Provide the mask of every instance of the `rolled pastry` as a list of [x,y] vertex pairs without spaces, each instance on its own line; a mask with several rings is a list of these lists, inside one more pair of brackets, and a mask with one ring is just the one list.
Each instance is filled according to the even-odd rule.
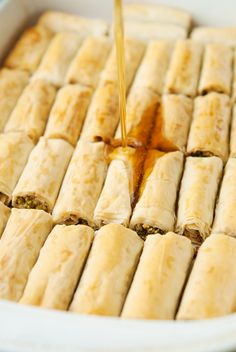
[[183,95],[171,95],[163,95],[162,100],[157,113],[156,118],[155,125],[152,130],[151,139],[151,148],[156,148],[167,152],[177,150],[185,151],[186,147],[189,130],[190,125],[192,117],[193,104],[193,100]]
[[1,202],[0,203],[0,236],[1,236],[6,225],[8,219],[10,215],[10,208],[9,208]]
[[[133,85],[128,96],[126,110],[126,129],[127,137],[137,141],[144,146],[147,146],[148,141],[152,127],[154,121],[157,108],[160,100],[158,95],[152,91],[144,87],[133,87]],[[121,126],[119,123],[115,136],[115,138],[121,138]]]
[[147,49],[138,70],[132,85],[132,89],[146,88],[157,94],[162,94],[166,75],[170,60],[173,47],[173,43],[170,41],[161,40],[159,41],[152,41],[148,44]]
[[4,65],[9,68],[14,69],[24,70],[32,74],[37,68],[47,48],[52,37],[52,33],[44,27],[40,26],[34,26],[25,30],[10,53],[5,60]]
[[235,104],[236,100],[236,64],[235,66],[236,60],[236,50],[234,50],[233,61],[234,61],[233,74],[233,78],[232,93],[232,99]]
[[66,77],[66,83],[75,83],[90,87],[94,89],[97,87],[101,73],[105,65],[109,53],[111,49],[111,42],[109,38],[104,36],[105,37],[90,37],[85,40],[77,54],[71,63],[68,70]]
[[177,316],[177,320],[198,319],[206,319],[221,316],[235,312],[236,282],[236,268],[235,264],[236,250],[236,239],[220,234],[217,235],[211,235],[202,245],[199,250],[195,263],[184,292]]
[[236,218],[234,212],[236,201],[236,182],[235,184],[236,176],[236,159],[232,158],[229,158],[225,167],[223,180],[221,186],[219,197],[216,208],[215,212],[215,216],[212,229],[212,233],[220,233],[230,235],[236,237]]
[[116,224],[110,224],[101,228],[97,233],[84,271],[71,305],[70,310],[77,313],[116,316],[120,314],[124,301],[137,265],[140,253],[144,242],[139,238],[135,232],[120,225]]
[[232,120],[230,136],[230,157],[236,157],[236,104],[234,104],[233,107]]
[[62,181],[71,157],[73,150],[72,146],[64,140],[56,139],[48,139],[41,137],[38,143],[31,153],[28,161],[12,195],[12,200],[13,206],[18,208],[37,209],[41,209],[48,212],[51,212],[54,206]]
[[236,27],[201,27],[201,26],[193,29],[191,36],[192,39],[203,43],[205,44],[212,43],[219,43],[233,47],[235,47],[236,43]]
[[92,143],[88,143],[79,141],[73,155],[65,176],[56,204],[53,211],[53,218],[56,223],[75,224],[87,224],[94,227],[93,215],[94,217],[94,211],[105,179],[107,167],[104,155],[104,142]]
[[188,39],[186,40],[181,40],[177,41],[174,49],[168,72],[167,73],[164,91],[166,92],[164,93],[183,94],[192,97],[196,95],[197,91],[197,87],[198,83],[202,58],[203,48],[201,44]]
[[29,156],[34,145],[30,138],[26,134],[18,132],[11,132],[4,134],[0,134],[0,201],[7,205],[10,203],[13,191],[27,162]]
[[174,230],[175,216],[175,206],[180,179],[182,174],[183,162],[183,154],[178,151],[165,154],[162,152],[154,150],[149,150],[146,159],[144,166],[144,176],[139,191],[139,197],[131,218],[130,227],[136,231],[142,238],[149,234],[166,232]]
[[96,227],[100,227],[105,224],[110,223],[118,223],[127,226],[131,215],[132,207],[137,189],[141,174],[141,170],[145,154],[142,149],[136,149],[129,147],[123,148],[121,147],[114,150],[109,156],[111,160],[104,186],[96,206],[94,213],[94,221]]
[[26,87],[16,105],[9,119],[4,128],[4,132],[10,132],[21,131],[27,133],[35,143],[42,134],[43,134],[46,124],[50,110],[55,98],[56,94],[56,89],[50,84],[42,80],[37,80],[39,81],[32,82]]
[[67,309],[72,298],[78,281],[80,276],[94,236],[93,230],[89,227],[84,225],[73,225],[69,226],[63,225],[56,225],[51,232],[42,248],[38,259],[30,274],[22,297],[20,303],[40,306],[45,308],[65,310]]
[[50,44],[38,68],[32,77],[32,80],[44,79],[44,80],[48,81],[56,86],[61,86],[64,84],[65,78],[68,68],[83,40],[81,36],[73,32],[62,32],[55,35]]
[[7,121],[17,102],[17,101],[28,82],[28,74],[22,71],[18,70],[11,70],[6,68],[0,69],[0,109],[1,113],[0,126],[0,132],[2,131]]
[[190,241],[185,237],[170,232],[163,236],[158,234],[148,236],[144,244],[144,249],[136,272],[123,308],[121,316],[125,318],[160,319],[174,319],[176,311],[181,294],[190,266],[194,251]]
[[108,25],[105,20],[97,19],[87,18],[76,15],[73,15],[68,13],[56,11],[46,11],[41,15],[39,19],[38,24],[47,28],[51,31],[55,33],[65,31],[73,31],[79,33],[81,36],[86,37],[90,35],[98,35],[98,36],[106,34],[108,30]]
[[58,93],[54,104],[50,113],[48,121],[45,132],[45,136],[49,138],[61,138],[65,140],[74,146],[75,146],[81,130],[87,111],[92,95],[92,90],[88,87],[75,84],[77,85],[67,85],[61,88]]
[[37,210],[15,209],[13,208],[0,242],[0,298],[16,301],[19,301],[23,293],[29,274],[37,259],[41,248],[52,228],[52,216],[41,210]]
[[217,157],[208,157],[204,158],[198,157],[188,157],[186,160],[185,167],[180,190],[178,206],[178,213],[177,218],[176,231],[190,238],[192,242],[198,245],[210,234],[213,219],[216,196],[222,172],[223,164],[221,159]]
[[190,154],[200,156],[209,156],[213,155],[221,157],[225,162],[227,159],[228,151],[229,128],[231,113],[231,107],[230,98],[226,95],[213,92],[204,96],[196,98],[194,104],[193,122],[190,129],[187,147],[187,152]]
[[214,91],[220,93],[224,93],[230,95],[231,91],[232,72],[233,66],[233,52],[231,48],[225,45],[218,43],[213,43],[206,46],[205,51],[202,70],[198,90],[200,94],[205,94]]

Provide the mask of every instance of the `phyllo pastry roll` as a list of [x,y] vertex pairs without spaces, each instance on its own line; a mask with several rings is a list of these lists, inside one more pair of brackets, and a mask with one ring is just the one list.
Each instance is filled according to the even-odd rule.
[[209,92],[214,91],[220,93],[224,93],[230,95],[231,91],[231,87],[233,64],[233,52],[231,48],[223,44],[217,43],[213,43],[206,46],[204,55],[203,64],[198,90],[200,94],[205,94]]
[[222,173],[223,164],[221,159],[217,157],[188,157],[186,160],[185,167],[180,190],[178,206],[178,213],[177,218],[176,231],[188,237],[196,244],[200,244],[208,236],[209,236],[213,219],[215,202],[218,188]]
[[[139,143],[144,146],[147,145],[150,134],[155,117],[158,104],[160,100],[159,96],[154,92],[144,87],[132,87],[128,96],[126,110],[126,127],[127,137],[134,141]],[[121,124],[119,124],[116,133],[115,138],[121,139]]]
[[37,210],[15,209],[13,208],[0,242],[0,298],[16,301],[20,299],[23,293],[29,274],[37,259],[41,248],[51,230],[53,224],[51,215],[41,210]]
[[236,104],[233,105],[232,120],[230,136],[230,157],[236,157]]
[[93,314],[113,316],[118,316],[120,313],[135,270],[137,265],[141,250],[142,250],[143,242],[134,231],[117,224],[110,224],[101,228],[97,233],[87,262],[78,287],[70,307],[70,311],[86,314]]
[[63,12],[55,11],[48,11],[43,13],[39,19],[38,24],[47,28],[51,31],[55,33],[65,31],[73,31],[79,33],[81,36],[86,37],[90,35],[98,35],[98,36],[106,34],[108,29],[108,25],[105,20],[97,19],[87,18],[76,15],[71,15],[73,14]]
[[6,225],[8,219],[10,215],[10,208],[9,208],[0,201],[0,236],[1,236]]
[[236,63],[235,65],[236,61],[236,50],[234,50],[233,61],[234,61],[233,72],[233,79],[232,94],[232,99],[235,104],[236,100]]
[[19,97],[24,89],[28,83],[28,74],[22,71],[18,70],[12,70],[4,68],[0,70],[0,109],[1,113],[0,126],[0,132],[2,131],[8,119],[16,104]]
[[64,84],[65,78],[69,65],[76,54],[83,40],[82,37],[75,33],[71,32],[62,32],[55,35],[50,44],[36,72],[32,77],[33,80],[42,79],[46,80],[55,85],[60,86]]
[[0,134],[0,201],[8,205],[10,203],[13,191],[27,162],[29,156],[34,145],[29,137],[23,133],[15,132],[11,132],[13,133]]
[[236,202],[236,159],[232,158],[229,158],[224,171],[224,175],[215,212],[215,216],[212,229],[212,233],[220,233],[230,235],[236,237],[236,219],[234,211]]
[[155,150],[149,150],[145,162],[143,179],[139,191],[139,197],[131,218],[130,227],[136,231],[140,236],[144,237],[149,234],[158,233],[158,232],[162,233],[174,230],[175,216],[175,206],[180,179],[182,174],[183,162],[183,154],[178,151],[165,154],[165,153]]
[[54,86],[50,84],[43,80],[37,80],[39,81],[32,82],[25,88],[14,109],[9,119],[4,128],[4,132],[13,132],[19,131],[24,132],[32,138],[35,143],[43,133],[46,125],[50,110],[55,98],[56,94],[56,90]]
[[219,43],[233,47],[235,47],[236,43],[236,27],[201,27],[201,26],[193,29],[191,36],[192,39],[203,43],[205,44],[210,43]]
[[197,97],[194,102],[193,122],[190,129],[187,147],[187,152],[190,154],[200,156],[209,156],[214,155],[226,160],[228,155],[228,149],[229,129],[231,113],[231,107],[230,98],[226,95],[213,92],[205,96]]
[[85,40],[81,46],[77,54],[71,63],[68,70],[66,77],[66,83],[75,83],[87,86],[93,89],[97,87],[100,76],[103,69],[107,60],[109,53],[111,49],[111,42],[109,38],[104,36],[105,37],[90,37]]
[[40,26],[37,26],[26,29],[18,40],[15,46],[6,59],[4,63],[5,66],[12,69],[17,69],[24,70],[32,74],[37,68],[47,48],[52,37],[52,33],[44,27]]
[[68,168],[55,206],[53,212],[53,218],[56,223],[75,224],[87,224],[94,227],[93,215],[94,217],[94,212],[106,175],[107,166],[104,154],[104,142],[92,143],[79,141],[75,150]]
[[183,94],[192,97],[196,95],[197,91],[197,87],[198,83],[203,52],[203,48],[201,44],[188,39],[186,40],[179,40],[176,44],[173,53],[169,68],[167,74],[165,85],[164,93]]
[[189,270],[194,251],[190,240],[185,237],[170,232],[163,236],[158,234],[148,236],[144,244],[144,248],[130,289],[123,308],[121,316],[125,318],[158,319],[174,319],[183,287]]
[[45,132],[45,136],[49,138],[61,138],[65,140],[74,146],[75,146],[81,130],[87,111],[92,95],[92,90],[88,87],[76,84],[77,85],[67,85],[63,87],[59,90],[54,104],[50,113],[48,121]]
[[193,103],[192,99],[187,97],[183,95],[177,95],[172,94],[168,95],[163,95],[162,98],[161,103],[157,112],[154,127],[151,134],[151,148],[156,148],[160,150],[167,151],[171,151],[178,150],[185,151],[186,147],[189,129],[192,117]]
[[90,227],[83,225],[73,225],[69,226],[63,225],[56,225],[51,232],[42,248],[38,259],[30,274],[22,297],[20,303],[40,306],[45,308],[65,310],[67,309],[72,298],[90,248],[94,235],[93,231]]
[[42,136],[38,143],[31,153],[27,163],[19,180],[13,192],[12,199],[13,206],[19,208],[26,208],[41,209],[48,212],[51,212],[55,203],[62,181],[71,157],[73,151],[73,147],[65,141],[60,139],[47,139]]
[[221,234],[216,235],[212,235],[204,242],[200,248],[193,268],[186,286],[178,312],[177,317],[178,320],[197,319],[206,319],[221,316],[235,312],[236,282],[236,268],[235,264],[236,250],[236,239]]
[[147,88],[153,92],[161,95],[163,92],[164,84],[166,75],[170,60],[173,47],[173,43],[170,41],[161,40],[159,41],[151,41],[148,45],[142,61],[137,72],[131,88]]
[[94,221],[97,228],[108,223],[118,223],[127,226],[129,222],[130,217],[134,200],[141,174],[142,165],[145,155],[142,149],[136,149],[129,147],[124,148],[120,147],[114,150],[109,156],[111,162],[107,174],[104,186],[94,212]]

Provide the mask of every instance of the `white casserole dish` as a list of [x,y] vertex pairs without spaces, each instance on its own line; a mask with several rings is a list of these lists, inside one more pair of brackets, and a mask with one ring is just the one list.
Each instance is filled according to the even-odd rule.
[[[205,321],[189,322],[145,321],[126,321],[115,318],[104,318],[89,316],[83,316],[74,314],[22,306],[15,303],[0,301],[0,350],[5,352],[14,351],[74,352],[102,352],[107,351],[122,352],[129,351],[142,352],[154,351],[169,352],[173,351],[178,352],[225,351],[236,350],[236,314],[222,318]],[[110,18],[113,0],[81,0],[77,2],[70,0],[41,0],[37,2],[30,0],[5,0],[0,2],[0,58],[4,55],[14,39],[27,22],[31,21],[41,12],[47,9],[57,9],[77,13],[87,16]],[[218,26],[225,25],[236,25],[235,16],[236,5],[234,0],[212,1],[199,0],[192,2],[185,0],[167,0],[165,4],[181,7],[191,12],[197,24],[205,24]]]

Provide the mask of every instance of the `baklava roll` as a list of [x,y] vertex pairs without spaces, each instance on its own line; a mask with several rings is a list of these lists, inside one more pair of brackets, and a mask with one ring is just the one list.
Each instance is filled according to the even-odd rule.
[[17,101],[21,94],[24,89],[28,83],[28,75],[26,72],[18,70],[12,70],[4,68],[0,70],[0,109],[1,113],[0,126],[0,132],[3,130],[6,123],[17,102]]
[[220,233],[230,235],[236,237],[236,219],[235,215],[236,193],[236,159],[232,158],[229,158],[224,171],[224,175],[215,212],[215,216],[212,229],[212,233]]
[[188,157],[186,160],[184,172],[181,184],[179,197],[176,230],[178,233],[183,234],[191,239],[193,243],[199,245],[210,233],[213,219],[215,203],[218,188],[221,177],[223,166],[222,160],[217,157]]
[[233,61],[234,61],[233,73],[232,92],[232,99],[235,104],[236,100],[236,50],[234,49]]
[[228,46],[235,47],[236,43],[236,27],[203,27],[199,26],[194,28],[191,34],[191,38],[196,41],[201,42],[204,44],[213,43],[220,43]]
[[90,227],[83,225],[73,225],[69,226],[63,225],[56,225],[51,232],[42,248],[38,259],[30,274],[22,297],[20,303],[40,306],[45,308],[65,310],[67,309],[72,298],[90,248],[94,236],[94,232]]
[[183,153],[178,151],[169,153],[166,154],[156,150],[149,150],[145,162],[143,179],[139,191],[139,197],[131,218],[130,227],[136,231],[142,238],[149,234],[158,233],[162,233],[174,230],[175,216],[175,206],[180,179],[182,174],[183,162]]
[[136,268],[143,245],[143,241],[139,238],[135,232],[120,225],[116,224],[110,224],[101,228],[97,233],[84,271],[70,307],[70,311],[86,314],[93,314],[113,316],[119,316],[128,290]]
[[203,64],[198,90],[199,94],[206,94],[212,91],[220,93],[224,93],[230,95],[231,91],[231,87],[233,64],[233,52],[231,48],[223,44],[217,43],[213,43],[206,46],[204,55]]
[[13,69],[25,70],[31,74],[36,70],[47,48],[52,37],[52,33],[44,27],[40,26],[34,26],[24,31],[24,32],[18,40],[10,53],[7,57],[4,63],[4,66]]
[[[132,87],[128,96],[126,108],[126,129],[127,137],[139,143],[144,146],[147,145],[150,134],[155,117],[157,108],[159,103],[160,99],[158,95],[152,91],[144,87]],[[119,124],[116,133],[115,138],[121,139],[121,124]]]
[[0,236],[1,236],[6,225],[8,219],[10,215],[10,208],[9,208],[0,201]]
[[29,156],[34,146],[33,142],[31,140],[28,136],[23,133],[17,132],[8,133],[0,134],[0,201],[7,205],[10,203],[13,191],[27,162]]
[[201,62],[202,60],[203,48],[201,44],[188,39],[186,40],[179,40],[176,44],[173,53],[169,68],[167,72],[166,80],[164,89],[165,93],[182,94],[192,97],[196,95],[197,91],[197,87],[200,73]]
[[75,146],[81,130],[87,111],[92,95],[92,90],[88,87],[76,84],[77,85],[67,85],[61,88],[58,93],[54,104],[50,113],[48,121],[45,132],[45,136],[49,138],[61,138],[65,140],[71,144],[71,145]]
[[111,42],[109,38],[104,36],[105,37],[90,37],[85,40],[77,54],[71,63],[68,70],[66,77],[66,82],[74,84],[75,83],[90,87],[94,89],[97,87],[100,77],[102,71],[104,67],[111,49]]
[[158,319],[174,319],[183,287],[188,273],[194,252],[191,241],[185,237],[170,232],[163,236],[158,234],[148,236],[144,244],[144,248],[130,289],[123,308],[121,316],[125,318]]
[[6,124],[3,132],[14,132],[19,131],[24,132],[32,138],[35,143],[43,133],[46,125],[50,110],[53,103],[56,95],[56,91],[55,87],[43,80],[37,80],[39,81],[32,82],[25,88]]
[[73,32],[62,32],[55,35],[50,44],[38,68],[32,77],[32,80],[44,79],[44,80],[48,81],[56,86],[61,86],[64,84],[65,78],[68,68],[72,60],[76,54],[83,40],[81,36]]
[[154,127],[151,134],[151,143],[150,147],[159,149],[167,152],[176,150],[185,151],[186,147],[189,130],[192,117],[193,105],[192,99],[187,97],[183,95],[177,95],[171,94],[169,95],[163,95],[162,98],[161,103],[157,112]]
[[233,107],[232,116],[232,120],[230,136],[230,157],[236,157],[236,104],[234,104]]
[[159,41],[152,41],[148,44],[147,49],[138,70],[132,85],[132,89],[136,89],[146,88],[152,91],[157,94],[162,95],[163,91],[165,79],[171,56],[173,48],[173,43],[170,41],[161,40]]
[[18,208],[37,209],[41,209],[47,212],[51,212],[54,206],[62,181],[71,157],[73,151],[73,147],[70,144],[63,140],[57,139],[48,139],[41,137],[38,143],[31,153],[27,163],[12,195],[12,200],[13,206]]
[[53,224],[51,215],[41,210],[37,210],[15,209],[13,208],[0,242],[0,299],[19,301],[23,293],[29,274],[37,259],[41,248],[51,230]]
[[230,98],[226,95],[213,92],[203,96],[197,97],[194,102],[194,106],[193,119],[190,130],[187,147],[187,153],[198,156],[209,156],[214,155],[219,157],[226,161],[228,154],[228,149],[229,129],[231,113],[231,107]]
[[94,213],[94,221],[96,227],[100,227],[105,224],[110,223],[118,223],[127,226],[130,218],[133,203],[137,189],[141,174],[141,169],[145,155],[143,150],[129,147],[124,148],[120,147],[114,150],[109,156],[111,162],[107,174],[104,186],[96,206]]
[[108,24],[106,21],[99,19],[95,19],[82,17],[77,15],[73,15],[69,13],[62,12],[56,11],[46,11],[41,15],[39,19],[38,24],[47,28],[51,31],[55,33],[65,31],[71,31],[76,32],[82,36],[86,37],[90,35],[98,36],[107,34],[108,28]]
[[104,142],[92,143],[87,143],[80,140],[75,150],[68,168],[55,206],[53,212],[53,218],[56,223],[75,224],[87,224],[94,227],[94,222],[93,220],[95,208],[105,179],[107,167],[104,152]]
[[213,318],[229,314],[235,312],[236,282],[236,268],[235,264],[236,250],[236,239],[221,234],[216,235],[212,235],[204,242],[200,248],[193,268],[186,286],[178,312],[177,317],[178,320],[201,319]]

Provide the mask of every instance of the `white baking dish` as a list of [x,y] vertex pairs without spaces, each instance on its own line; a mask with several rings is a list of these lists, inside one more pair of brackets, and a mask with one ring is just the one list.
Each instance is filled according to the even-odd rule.
[[[99,352],[112,351],[116,352],[135,351],[175,352],[228,351],[236,350],[236,314],[223,318],[205,321],[191,322],[143,321],[126,321],[116,318],[104,318],[52,311],[23,306],[13,303],[1,301],[0,306],[0,350],[5,352],[12,351],[19,351],[26,352],[30,351],[81,352]],[[41,12],[47,9],[59,9],[88,16],[109,18],[112,11],[112,0],[42,0],[38,1],[28,0],[12,0],[10,1],[0,1],[0,57],[1,59],[19,31],[27,22],[31,21]],[[236,4],[234,0],[217,1],[213,0],[200,0],[196,1],[180,0],[163,1],[165,4],[178,6],[188,10],[193,14],[195,21],[199,24],[224,25],[236,25]]]

